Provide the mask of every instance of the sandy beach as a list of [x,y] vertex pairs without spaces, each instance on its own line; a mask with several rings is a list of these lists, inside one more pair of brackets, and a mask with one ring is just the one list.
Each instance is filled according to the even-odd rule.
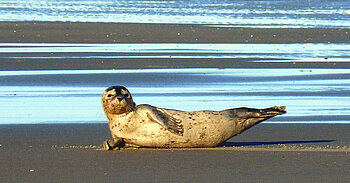
[[110,137],[106,124],[54,124],[50,125],[4,125],[0,126],[1,151],[0,182],[77,182],[104,182],[108,181],[127,182],[252,182],[283,182],[287,180],[291,182],[347,182],[350,177],[350,167],[348,163],[350,156],[350,138],[347,134],[350,130],[349,125],[305,124],[261,124],[228,141],[223,147],[204,149],[134,149],[107,152],[98,150],[99,146],[103,140]]
[[[202,182],[348,182],[350,178],[350,138],[349,134],[350,128],[349,124],[261,124],[231,139],[221,147],[201,149],[129,149],[117,151],[102,151],[98,150],[102,142],[110,136],[107,123],[53,124],[8,125],[4,124],[0,125],[0,182]],[[0,43],[248,43],[349,43],[350,38],[349,29],[327,29],[307,28],[297,29],[261,28],[257,29],[251,28],[210,27],[194,25],[162,24],[124,24],[90,23],[32,22],[0,22]],[[346,69],[350,68],[349,62],[326,61],[322,62],[249,62],[245,60],[225,59],[169,59],[165,58],[153,59],[74,59],[54,58],[49,60],[43,59],[33,59],[9,58],[0,52],[0,71],[37,70],[73,70],[116,69],[116,65],[121,69],[172,68],[311,68]],[[34,75],[0,76],[1,86],[85,86],[90,85],[102,87],[115,81],[118,75],[111,75],[111,80],[106,80],[104,75],[63,74],[47,75]],[[349,74],[337,74],[295,77],[301,81],[309,79],[319,80],[326,77],[347,79]],[[131,82],[142,85],[144,80],[129,78]],[[148,76],[144,78],[155,78],[160,75]],[[7,97],[17,95],[10,92]],[[119,74],[125,78],[130,75]],[[212,83],[218,82],[214,77]],[[324,95],[332,95],[332,91]],[[160,83],[153,83],[156,87]],[[179,76],[183,81],[187,80]],[[336,92],[348,92],[340,90]],[[175,78],[170,75],[169,79]]]

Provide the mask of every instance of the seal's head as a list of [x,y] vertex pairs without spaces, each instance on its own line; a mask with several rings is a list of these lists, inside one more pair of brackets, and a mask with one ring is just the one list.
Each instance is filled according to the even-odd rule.
[[108,114],[114,114],[116,115],[127,114],[133,110],[134,108],[135,110],[135,104],[130,93],[125,87],[121,86],[112,86],[108,88],[107,88],[103,94],[102,99],[102,105],[105,113]]

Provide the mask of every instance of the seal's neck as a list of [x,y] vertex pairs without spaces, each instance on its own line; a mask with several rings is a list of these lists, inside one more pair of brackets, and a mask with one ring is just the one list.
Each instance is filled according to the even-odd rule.
[[116,114],[112,115],[115,116],[117,118],[123,118],[127,116],[133,112],[134,111],[130,111],[120,114]]

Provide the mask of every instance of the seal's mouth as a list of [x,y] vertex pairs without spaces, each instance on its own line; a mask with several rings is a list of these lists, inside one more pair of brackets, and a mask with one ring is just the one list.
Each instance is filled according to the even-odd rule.
[[132,107],[131,106],[125,99],[115,98],[115,99],[111,101],[109,107],[108,105],[109,111],[109,113],[116,114],[122,114],[128,112],[130,112]]
[[119,96],[115,97],[106,104],[108,105],[104,105],[104,107],[105,111],[111,114],[116,114],[118,115],[131,112],[132,111],[135,109],[135,104],[133,101],[122,96]]

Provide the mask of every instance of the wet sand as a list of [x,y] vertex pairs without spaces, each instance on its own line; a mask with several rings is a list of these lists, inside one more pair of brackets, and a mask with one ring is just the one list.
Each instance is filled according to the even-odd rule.
[[50,125],[0,125],[0,151],[2,159],[0,169],[0,182],[57,182],[85,182],[104,182],[108,181],[127,182],[259,182],[283,182],[287,180],[291,182],[347,182],[350,177],[350,166],[348,162],[350,155],[350,137],[347,135],[350,129],[350,125],[310,124],[261,124],[229,140],[224,147],[197,149],[141,149],[135,150],[131,149],[115,151],[101,151],[97,149],[103,140],[110,137],[106,124],[54,124]]
[[322,68],[341,69],[350,68],[350,62],[335,62],[337,61],[325,62],[276,62],[278,61],[270,62],[248,62],[243,59],[235,60],[237,59],[169,59],[165,58],[155,59],[138,59],[132,58],[134,59],[49,59],[51,60],[39,59],[34,60],[32,59],[1,59],[0,66],[0,70],[4,70],[8,71],[15,70],[78,70],[82,69],[86,70],[95,69],[153,69],[176,68],[217,68],[221,69],[228,68],[305,68]]
[[[0,42],[5,43],[248,43],[331,43],[349,43],[350,37],[350,29],[321,29],[299,28],[285,29],[273,28],[269,29],[263,28],[256,29],[252,28],[212,27],[193,25],[163,24],[134,24],[90,23],[30,22],[0,22],[0,31],[1,33]],[[349,62],[326,61],[322,62],[314,62],[306,60],[302,62],[249,62],[252,60],[243,58],[237,59],[229,59],[221,58],[217,59],[203,58],[199,59],[153,58],[149,59],[145,58],[141,59],[137,58],[110,59],[106,58],[92,59],[69,58],[35,59],[27,59],[25,58],[9,59],[5,57],[0,59],[0,70],[45,70],[58,69],[62,70],[73,69],[131,69],[154,68],[350,68]]]
[[350,29],[345,29],[289,28],[288,29],[280,28],[244,28],[222,27],[213,27],[185,24],[143,24],[121,23],[74,23],[52,22],[0,22],[0,27],[1,33],[0,42],[31,43],[39,43],[43,42],[48,43],[52,42],[65,43],[349,43],[350,37]]

